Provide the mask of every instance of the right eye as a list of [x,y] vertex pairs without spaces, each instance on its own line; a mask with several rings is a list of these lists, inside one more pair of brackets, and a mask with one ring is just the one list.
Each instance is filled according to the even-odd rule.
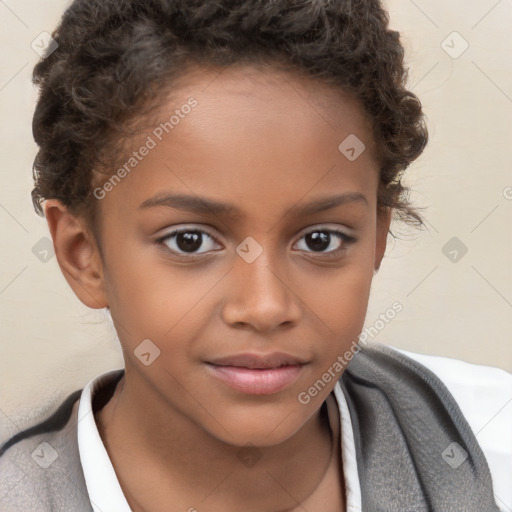
[[206,246],[211,245],[211,241],[217,243],[214,237],[205,231],[200,229],[192,228],[184,228],[175,230],[156,240],[157,243],[165,245],[171,252],[181,256],[192,255],[190,256],[204,254],[212,249],[201,252],[196,251],[205,245],[205,238],[207,241]]

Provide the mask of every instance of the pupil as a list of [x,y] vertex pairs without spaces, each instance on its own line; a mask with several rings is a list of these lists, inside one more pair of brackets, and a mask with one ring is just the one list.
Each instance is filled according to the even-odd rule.
[[315,249],[322,250],[326,249],[329,245],[329,237],[326,233],[320,232],[314,232],[306,235],[306,242],[310,248]]
[[[179,233],[176,240],[177,246],[181,249],[179,250],[187,251],[189,250],[192,251],[201,247],[201,234],[197,232],[188,232],[184,233]],[[185,243],[179,243],[183,241]]]

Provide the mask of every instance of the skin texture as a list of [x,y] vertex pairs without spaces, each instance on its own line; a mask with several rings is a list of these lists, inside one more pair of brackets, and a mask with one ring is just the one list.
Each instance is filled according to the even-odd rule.
[[[91,309],[109,307],[124,353],[126,373],[108,404],[96,414],[96,421],[127,499],[134,510],[229,510],[264,511],[304,510],[298,503],[309,504],[308,510],[344,510],[343,468],[331,464],[332,442],[327,420],[319,409],[337,380],[333,379],[307,405],[299,402],[298,395],[312,386],[351,345],[363,328],[372,278],[384,254],[391,215],[377,217],[378,170],[371,122],[352,96],[308,78],[247,65],[219,70],[205,68],[190,71],[171,94],[163,98],[159,117],[131,142],[132,151],[138,149],[153,129],[193,96],[198,103],[150,153],[97,204],[101,249],[86,221],[70,214],[56,199],[47,201],[44,208],[61,270],[79,299]],[[204,361],[247,352],[262,354],[285,352],[306,362],[296,380],[283,391],[267,395],[250,395],[234,390],[211,375]],[[139,208],[144,201],[163,193],[184,193],[235,205],[242,214],[193,213],[164,206]],[[318,198],[347,193],[361,193],[366,200],[352,201],[322,212],[301,217],[293,210]],[[176,237],[156,242],[177,227],[206,230],[192,254],[185,252]],[[337,147],[349,134],[355,134],[367,147],[355,161],[348,160]],[[336,228],[357,239],[350,244],[328,231],[326,249],[317,250],[305,234]],[[147,338],[160,349],[160,355],[146,367],[133,352]],[[235,250],[251,236],[263,251],[249,264]],[[240,454],[251,444],[261,458],[251,468],[241,462]]]

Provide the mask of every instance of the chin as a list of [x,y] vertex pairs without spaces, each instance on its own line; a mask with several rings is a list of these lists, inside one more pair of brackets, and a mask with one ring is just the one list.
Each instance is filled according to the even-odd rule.
[[250,445],[261,447],[269,447],[279,445],[285,442],[300,430],[307,423],[308,418],[299,418],[297,413],[281,409],[273,414],[268,410],[266,414],[260,411],[254,410],[250,416],[237,417],[232,414],[223,416],[222,426],[218,424],[210,425],[209,433],[226,444],[242,447]]

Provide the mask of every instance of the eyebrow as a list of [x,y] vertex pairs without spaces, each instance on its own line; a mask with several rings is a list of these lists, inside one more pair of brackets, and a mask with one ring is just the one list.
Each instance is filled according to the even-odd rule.
[[[243,216],[243,212],[237,207],[233,205],[219,202],[208,198],[190,195],[161,193],[144,201],[139,207],[141,209],[156,207],[167,207],[202,214],[212,214],[236,216]],[[294,213],[303,216],[311,215],[317,213],[334,208],[341,205],[354,202],[361,202],[369,205],[368,201],[362,193],[356,192],[350,192],[332,196],[318,198],[305,205],[291,208]]]

